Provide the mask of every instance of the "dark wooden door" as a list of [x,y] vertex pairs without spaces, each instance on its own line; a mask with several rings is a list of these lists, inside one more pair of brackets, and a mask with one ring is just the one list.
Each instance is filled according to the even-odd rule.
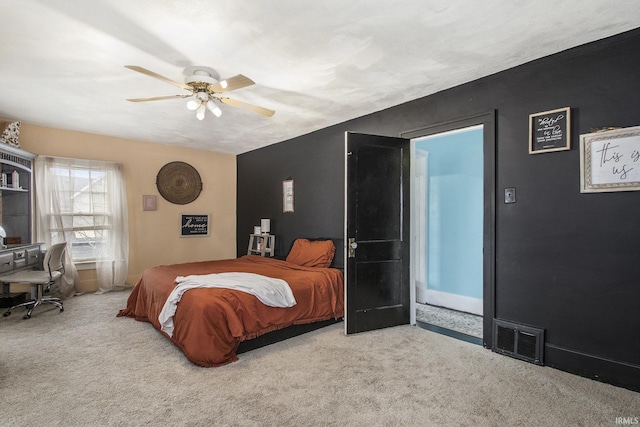
[[410,190],[409,185],[410,141],[406,139],[367,135],[347,132],[345,137],[346,151],[346,232],[345,241],[347,245],[345,256],[346,304],[346,334],[410,323],[409,265],[410,253]]

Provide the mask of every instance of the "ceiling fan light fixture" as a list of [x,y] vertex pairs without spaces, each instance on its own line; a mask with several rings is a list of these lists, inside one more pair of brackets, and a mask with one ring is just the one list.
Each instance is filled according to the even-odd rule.
[[197,119],[199,120],[203,120],[205,116],[205,114],[206,108],[204,103],[198,107],[196,114]]
[[189,100],[186,105],[189,110],[193,111],[197,110],[200,106],[201,105],[201,101],[197,99],[191,99],[193,100]]
[[210,101],[206,103],[206,107],[217,117],[219,117],[222,115],[222,111],[218,106],[213,103],[213,101]]

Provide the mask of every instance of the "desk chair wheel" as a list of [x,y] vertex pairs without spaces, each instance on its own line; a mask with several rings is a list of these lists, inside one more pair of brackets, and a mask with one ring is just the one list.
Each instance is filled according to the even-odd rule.
[[31,317],[31,315],[29,314],[25,314],[23,317],[23,319],[30,319]]
[[3,317],[8,317],[11,313],[11,311],[7,311],[3,313]]

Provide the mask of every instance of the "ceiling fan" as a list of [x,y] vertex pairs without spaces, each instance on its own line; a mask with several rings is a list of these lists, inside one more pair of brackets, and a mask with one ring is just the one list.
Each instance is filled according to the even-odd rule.
[[186,103],[188,109],[196,112],[196,117],[200,120],[204,119],[207,108],[217,117],[221,117],[222,111],[216,104],[218,102],[271,117],[275,111],[226,97],[221,97],[220,94],[255,84],[251,79],[240,74],[220,81],[213,77],[215,71],[209,67],[199,66],[188,67],[183,71],[187,76],[184,84],[177,82],[139,66],[128,65],[124,67],[155,78],[186,90],[191,93],[156,97],[127,99],[132,102],[141,102],[194,97]]

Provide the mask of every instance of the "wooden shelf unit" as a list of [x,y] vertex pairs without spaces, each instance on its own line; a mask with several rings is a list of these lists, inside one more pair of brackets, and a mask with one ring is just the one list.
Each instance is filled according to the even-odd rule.
[[247,254],[252,255],[250,254],[256,255],[273,257],[275,249],[275,236],[268,234],[250,234],[248,249]]

